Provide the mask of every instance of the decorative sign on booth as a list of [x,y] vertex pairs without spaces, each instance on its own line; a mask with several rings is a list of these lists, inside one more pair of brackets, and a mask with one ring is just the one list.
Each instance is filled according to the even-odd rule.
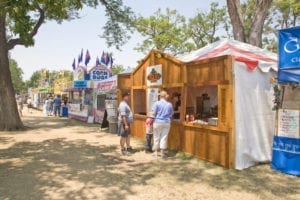
[[91,68],[90,75],[90,79],[95,81],[104,80],[110,77],[111,75],[111,70],[106,67],[102,66],[97,66],[92,69]]
[[299,110],[292,110],[284,109],[280,109],[278,115],[278,136],[293,138],[300,138],[299,131],[300,133],[299,124]]
[[151,66],[147,67],[146,76],[147,87],[148,86],[157,86],[162,85],[162,65],[153,65],[155,66]]
[[273,152],[272,156],[271,167],[282,172],[294,175],[300,176],[300,147],[299,124],[299,110],[294,110],[280,109],[278,115],[278,135],[273,137]]
[[113,81],[102,82],[98,83],[97,86],[97,90],[104,91],[112,90],[117,88],[116,81],[117,80],[111,80]]
[[78,81],[73,81],[73,87],[76,88],[86,88],[87,86],[87,81],[83,80],[76,80]]
[[72,112],[80,112],[81,110],[80,104],[68,104],[69,108],[69,111]]
[[78,66],[75,70],[73,76],[74,74],[74,76],[73,80],[76,81],[81,80],[85,80],[85,76],[86,70],[84,67]]

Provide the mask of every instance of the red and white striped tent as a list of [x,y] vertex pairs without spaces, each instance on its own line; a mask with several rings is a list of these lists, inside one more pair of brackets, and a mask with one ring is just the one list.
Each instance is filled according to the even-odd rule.
[[184,62],[190,62],[226,55],[232,55],[234,58],[233,70],[234,78],[234,97],[235,103],[234,107],[235,117],[235,140],[236,145],[235,160],[235,169],[241,169],[246,168],[254,165],[260,162],[266,162],[271,160],[272,138],[273,138],[275,123],[275,113],[272,109],[273,105],[273,88],[269,80],[272,77],[276,76],[277,66],[277,55],[260,48],[234,40],[226,39],[208,45],[205,47],[187,54],[177,57]]
[[186,62],[196,61],[219,56],[226,55],[231,55],[235,57],[235,61],[242,62],[246,64],[249,70],[254,70],[258,67],[264,72],[268,72],[271,68],[275,71],[277,71],[277,54],[272,53],[266,50],[244,43],[235,40],[229,39],[224,39],[208,45],[200,49],[178,57],[179,59]]

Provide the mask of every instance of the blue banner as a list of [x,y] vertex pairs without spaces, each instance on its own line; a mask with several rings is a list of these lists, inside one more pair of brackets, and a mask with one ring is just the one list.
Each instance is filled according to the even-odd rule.
[[293,175],[300,176],[300,139],[298,138],[291,138],[276,136],[274,136],[273,143],[273,153],[271,165],[272,168],[281,172]]
[[299,83],[300,81],[300,27],[296,27],[292,28],[286,29],[279,31],[279,43],[278,50],[279,54],[278,73],[278,82],[281,83]]
[[76,88],[86,88],[87,86],[87,81],[73,81],[73,87]]

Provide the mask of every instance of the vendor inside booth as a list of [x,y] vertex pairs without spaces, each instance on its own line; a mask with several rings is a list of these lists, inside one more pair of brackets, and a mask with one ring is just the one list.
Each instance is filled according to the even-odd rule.
[[186,121],[190,122],[194,120],[194,123],[205,124],[217,126],[218,108],[218,91],[217,86],[194,86],[196,87],[191,87],[187,88],[186,115]]

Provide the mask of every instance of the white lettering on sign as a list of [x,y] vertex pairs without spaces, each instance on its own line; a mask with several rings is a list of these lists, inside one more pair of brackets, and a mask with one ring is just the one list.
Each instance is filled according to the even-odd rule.
[[298,40],[298,38],[292,37],[291,39],[284,44],[284,51],[287,53],[294,53],[298,51],[299,49],[300,51],[300,46]]
[[299,63],[300,61],[300,57],[293,57],[291,60],[292,63]]

